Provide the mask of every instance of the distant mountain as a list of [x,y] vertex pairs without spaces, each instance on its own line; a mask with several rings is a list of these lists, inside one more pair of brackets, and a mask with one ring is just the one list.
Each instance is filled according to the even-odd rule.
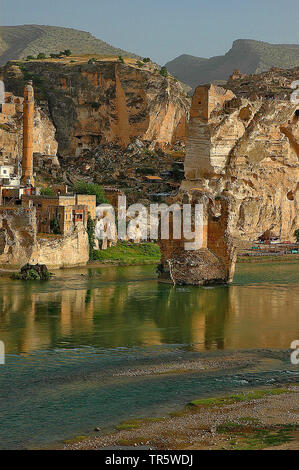
[[299,45],[283,44],[270,44],[265,42],[246,39],[240,39],[233,42],[232,48],[223,56],[217,56],[207,59],[186,55],[182,55],[166,64],[166,67],[171,74],[175,76],[181,81],[189,85],[193,88],[200,84],[223,80],[227,80],[232,73],[234,69],[239,69],[242,73],[249,74],[259,73],[268,70],[272,67],[279,67],[285,69],[299,66]]
[[53,26],[35,25],[24,25],[20,26],[0,26],[0,65],[4,65],[7,61],[26,58],[29,55],[35,56],[42,52],[48,55],[51,53],[58,53],[62,50],[69,49],[76,54],[93,54],[111,56],[122,55],[128,57],[137,57],[136,55],[114,47],[86,32],[74,29]]

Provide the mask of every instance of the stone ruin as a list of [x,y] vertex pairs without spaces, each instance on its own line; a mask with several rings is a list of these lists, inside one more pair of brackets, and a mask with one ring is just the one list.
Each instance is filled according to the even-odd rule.
[[161,240],[162,261],[159,270],[159,279],[177,284],[188,284],[201,285],[220,282],[227,283],[232,282],[236,259],[236,244],[257,240],[265,231],[270,230],[281,241],[294,240],[294,230],[299,227],[299,130],[298,105],[292,104],[289,100],[273,101],[259,99],[254,101],[238,97],[233,92],[214,85],[203,85],[196,88],[193,96],[187,135],[185,166],[185,178],[181,184],[177,201],[187,200],[190,204],[202,203],[204,208],[204,240],[202,246],[193,251],[185,251],[184,240]]

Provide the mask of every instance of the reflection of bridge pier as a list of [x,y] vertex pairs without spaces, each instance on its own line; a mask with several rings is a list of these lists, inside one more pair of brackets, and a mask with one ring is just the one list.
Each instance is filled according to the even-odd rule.
[[[214,287],[172,286],[152,281],[123,282],[125,270],[115,277],[118,268],[108,269],[106,282],[95,288],[84,279],[74,289],[63,286],[54,290],[45,290],[45,285],[8,281],[0,288],[0,339],[4,341],[7,353],[29,353],[36,350],[46,350],[62,344],[89,346],[106,349],[124,347],[139,347],[159,345],[186,345],[194,351],[225,349],[235,350],[255,348],[279,348],[284,349],[289,346],[298,327],[299,290],[297,284],[277,287],[270,284],[220,286]],[[240,269],[254,274],[256,268],[261,278],[260,265],[240,266]],[[291,277],[296,274],[297,267],[290,264],[287,270],[293,269]],[[280,269],[287,269],[282,265]]]

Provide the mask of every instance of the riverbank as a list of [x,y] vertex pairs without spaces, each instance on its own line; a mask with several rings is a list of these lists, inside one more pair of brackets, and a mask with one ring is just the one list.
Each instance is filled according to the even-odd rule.
[[250,450],[273,449],[299,449],[299,430],[298,417],[299,385],[291,385],[283,388],[271,388],[264,390],[255,390],[227,396],[192,401],[182,410],[164,417],[129,420],[117,426],[116,431],[109,434],[90,438],[77,442],[71,442],[65,445],[64,450],[103,450],[109,448],[138,447],[142,446],[148,449],[169,450]]
[[[161,255],[160,250],[158,245],[154,243],[145,243],[137,244],[130,242],[120,242],[115,246],[111,247],[106,250],[96,250],[94,254],[94,259],[85,266],[89,268],[116,266],[136,266],[157,265],[160,263]],[[258,255],[254,256],[240,254],[237,259],[237,264],[252,263],[290,263],[299,262],[299,255],[297,254]],[[1,266],[0,269],[0,277],[10,275],[18,271],[20,269],[12,266],[10,267]],[[64,270],[80,268],[85,267],[81,265],[70,268],[61,268]],[[51,270],[55,272],[56,270]]]
[[284,255],[276,254],[278,255],[246,256],[238,256],[237,263],[256,263],[277,262],[298,262],[299,260],[299,255],[297,254],[286,254],[288,255],[282,254]]

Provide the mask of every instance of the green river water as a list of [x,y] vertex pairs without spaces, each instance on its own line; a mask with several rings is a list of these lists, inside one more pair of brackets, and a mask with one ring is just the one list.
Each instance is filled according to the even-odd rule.
[[[239,264],[233,285],[210,288],[176,287],[156,282],[155,266],[87,268],[59,271],[52,281],[42,283],[14,281],[2,277],[0,284],[0,340],[5,343],[6,363],[0,366],[0,448],[37,448],[54,445],[78,435],[91,433],[96,426],[106,431],[124,419],[147,416],[159,416],[182,407],[189,399],[227,393],[237,390],[283,383],[299,382],[299,366],[291,365],[289,348],[292,341],[299,339],[299,274],[298,263]],[[255,357],[254,365],[226,369],[179,371],[181,362],[221,360],[233,356],[237,358]],[[154,374],[150,372],[173,363],[178,363],[177,372]]]

